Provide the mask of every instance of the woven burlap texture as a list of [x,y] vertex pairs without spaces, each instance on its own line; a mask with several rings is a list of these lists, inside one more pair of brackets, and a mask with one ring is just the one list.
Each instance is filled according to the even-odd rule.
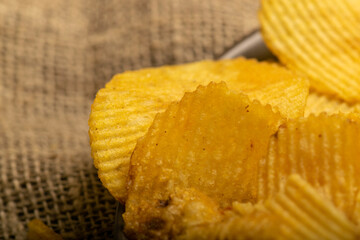
[[27,232],[26,222],[38,217],[66,239],[112,239],[116,202],[102,186],[98,179],[90,154],[87,122],[92,102],[98,89],[104,86],[115,73],[145,67],[181,63],[204,59],[216,58],[246,35],[258,27],[257,12],[259,4],[257,0],[122,0],[114,1],[77,0],[37,0],[10,1],[2,0],[0,4],[0,239],[23,239]]

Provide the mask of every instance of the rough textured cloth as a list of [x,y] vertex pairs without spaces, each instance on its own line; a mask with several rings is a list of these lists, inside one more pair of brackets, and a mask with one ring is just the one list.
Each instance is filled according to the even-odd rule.
[[91,105],[97,91],[115,74],[123,71],[145,67],[181,63],[204,59],[216,58],[246,35],[258,27],[257,12],[259,5],[258,0],[117,0],[100,1],[96,0],[37,0],[0,0],[0,239],[23,239],[27,231],[26,222],[38,217],[66,239],[112,239],[116,202],[103,187],[97,176],[90,154],[87,122]]

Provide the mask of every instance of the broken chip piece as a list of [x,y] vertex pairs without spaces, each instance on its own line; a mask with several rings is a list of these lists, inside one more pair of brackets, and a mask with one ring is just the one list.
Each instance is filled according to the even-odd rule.
[[26,239],[29,240],[61,240],[63,239],[60,235],[56,233],[50,228],[46,225],[39,219],[34,219],[28,223],[28,231]]

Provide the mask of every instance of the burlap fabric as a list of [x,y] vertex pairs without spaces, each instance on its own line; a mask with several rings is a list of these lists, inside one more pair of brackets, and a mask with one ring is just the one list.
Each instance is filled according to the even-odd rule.
[[258,27],[256,12],[259,4],[257,0],[117,0],[102,1],[88,0],[37,0],[0,0],[0,239],[23,239],[27,230],[26,223],[33,218],[39,218],[67,239],[112,239],[115,209],[115,201],[102,186],[98,179],[90,154],[87,122],[91,105],[96,93],[114,74],[127,70],[145,67],[188,62],[196,60],[216,58],[247,34]]

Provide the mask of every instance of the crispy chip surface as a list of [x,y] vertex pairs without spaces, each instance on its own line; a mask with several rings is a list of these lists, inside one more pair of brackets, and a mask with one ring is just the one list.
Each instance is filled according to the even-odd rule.
[[298,175],[291,175],[288,179],[283,191],[275,195],[276,196],[265,203],[266,207],[276,216],[280,219],[279,224],[282,227],[280,233],[274,235],[278,239],[356,239],[357,233],[357,228],[346,216],[329,201],[321,196],[310,184],[305,181]]
[[333,98],[331,98],[325,95],[314,92],[310,92],[308,97],[307,99],[304,116],[307,117],[312,114],[317,115],[321,114],[322,113],[326,113],[330,115],[340,113],[360,113],[360,103],[352,104]]
[[259,168],[259,200],[269,198],[282,189],[288,176],[294,173],[298,174],[308,182],[321,194],[332,202],[351,219],[358,223],[358,219],[354,219],[354,211],[357,194],[360,187],[360,143],[359,139],[360,133],[360,126],[359,115],[347,115],[341,114],[329,116],[325,113],[318,116],[311,115],[307,118],[303,118],[291,120],[280,126],[278,132],[271,137],[268,155]]
[[282,0],[262,0],[262,7],[259,13],[263,36],[266,43],[272,51],[287,67],[307,76],[310,80],[311,87],[322,93],[334,95],[349,102],[355,102],[360,100],[360,3],[356,0],[334,0],[330,1],[316,0],[298,0],[294,1]]
[[265,63],[259,63],[254,60],[241,59],[217,61],[208,61],[176,66],[168,66],[123,73],[115,76],[105,87],[99,91],[93,104],[89,122],[89,131],[91,148],[95,166],[98,170],[98,174],[103,184],[117,200],[124,201],[126,197],[126,179],[128,172],[130,157],[138,139],[144,135],[152,122],[156,113],[164,111],[170,102],[180,100],[185,91],[193,91],[200,84],[205,85],[212,81],[216,82],[225,81],[232,90],[246,92],[251,99],[256,99],[265,104],[269,104],[287,118],[295,118],[303,115],[306,98],[308,94],[308,81],[275,64]]
[[[129,192],[124,216],[126,232],[130,235],[136,233],[138,239],[147,234],[159,237],[167,236],[169,232],[168,226],[174,226],[173,222],[179,211],[175,211],[171,196],[177,189],[195,189],[208,197],[221,208],[231,207],[232,201],[251,202],[256,201],[257,171],[259,160],[266,155],[270,135],[275,132],[282,119],[280,114],[273,112],[270,106],[264,106],[256,101],[252,101],[244,94],[230,92],[224,83],[218,84],[212,83],[205,87],[199,87],[194,93],[186,93],[180,102],[171,104],[165,112],[158,115],[146,135],[138,143],[131,158]],[[167,202],[166,206],[161,207],[163,202]],[[159,223],[154,227],[154,222]]]
[[232,239],[237,240],[276,239],[280,239],[279,234],[281,225],[278,223],[282,220],[277,216],[269,212],[258,210],[243,216],[235,215],[230,212],[219,221],[210,223],[201,224],[193,226],[188,226],[182,234],[176,237],[176,239],[187,240],[193,239],[194,240],[221,240]]
[[358,228],[338,209],[328,200],[322,196],[308,183],[296,174],[292,174],[286,181],[284,188],[270,199],[264,202],[260,202],[253,205],[249,203],[245,204],[237,203],[233,203],[233,209],[225,212],[221,217],[210,222],[193,225],[187,225],[181,235],[176,237],[178,239],[315,239],[355,239],[359,236]]
[[62,237],[58,234],[56,233],[50,228],[46,225],[40,220],[38,219],[34,219],[28,223],[28,227],[29,229],[27,235],[27,240],[62,240]]

